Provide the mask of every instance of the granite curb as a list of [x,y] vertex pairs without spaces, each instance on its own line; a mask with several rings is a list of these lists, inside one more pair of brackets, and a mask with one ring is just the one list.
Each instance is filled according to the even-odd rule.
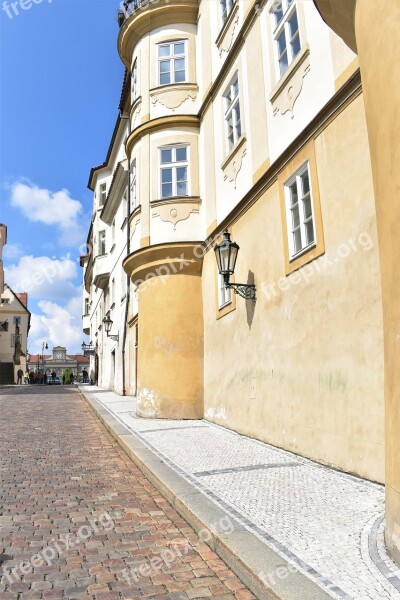
[[[162,495],[202,538],[207,545],[216,553],[259,600],[326,600],[333,597],[320,588],[317,584],[297,569],[245,527],[236,519],[207,497],[195,486],[166,464],[143,442],[131,431],[111,414],[90,392],[78,388],[82,396],[110,433],[147,478]],[[230,522],[231,533],[224,532],[218,524],[224,523],[227,518]]]

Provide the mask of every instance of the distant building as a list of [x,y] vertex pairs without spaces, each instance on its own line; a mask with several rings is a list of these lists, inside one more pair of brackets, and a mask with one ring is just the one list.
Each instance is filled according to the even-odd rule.
[[67,369],[74,374],[74,379],[82,380],[82,372],[85,368],[88,373],[89,365],[89,357],[79,354],[67,354],[67,351],[65,347],[58,346],[54,347],[51,355],[44,355],[38,354],[34,355],[30,355],[28,365],[29,370],[36,371],[40,373],[44,370],[45,374],[49,375],[53,372],[61,378]]
[[0,384],[12,384],[17,382],[17,373],[19,369],[26,371],[27,339],[30,326],[30,318],[31,314],[27,308],[28,296],[26,293],[16,293],[4,282],[4,273],[2,257],[2,252],[7,240],[7,228],[5,224],[0,224]]

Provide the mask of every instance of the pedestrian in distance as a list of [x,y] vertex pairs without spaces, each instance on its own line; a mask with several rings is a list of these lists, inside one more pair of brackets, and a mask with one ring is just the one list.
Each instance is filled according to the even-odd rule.
[[65,373],[64,375],[63,373],[62,378],[63,386],[65,383]]
[[27,370],[24,375],[24,384],[27,385],[29,384],[29,373]]
[[29,383],[32,384],[34,383],[34,373],[35,372],[31,371],[29,373]]
[[54,371],[51,373],[52,381],[54,383],[56,375],[56,372]]
[[17,372],[17,385],[22,385],[22,380],[23,374],[24,374],[22,369],[20,368]]
[[70,378],[70,384],[73,384],[74,382],[74,376],[72,372],[71,371]]
[[47,375],[45,372],[43,379],[44,384],[47,384]]

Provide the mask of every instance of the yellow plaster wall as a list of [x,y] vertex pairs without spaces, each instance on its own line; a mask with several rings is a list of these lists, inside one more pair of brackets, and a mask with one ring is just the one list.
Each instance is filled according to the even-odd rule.
[[258,298],[256,305],[237,298],[236,310],[217,320],[215,302],[214,251],[205,256],[203,268],[203,290],[205,333],[205,417],[222,425],[292,451],[378,481],[384,480],[384,435],[382,315],[373,191],[370,170],[370,162],[362,98],[358,97],[314,142],[325,244],[325,254],[286,276],[278,180],[273,184],[258,201],[232,228],[232,236],[241,246],[235,276],[236,282],[246,282],[249,270],[254,271]]
[[199,274],[162,275],[142,284],[139,288],[139,310],[138,317],[139,329],[137,414],[144,417],[169,418],[173,419],[182,418],[196,419],[203,417],[203,324],[201,282]]

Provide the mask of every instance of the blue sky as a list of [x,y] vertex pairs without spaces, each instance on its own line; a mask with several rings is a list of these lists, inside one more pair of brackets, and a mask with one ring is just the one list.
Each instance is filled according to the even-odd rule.
[[4,250],[6,280],[16,292],[28,291],[29,308],[32,313],[32,325],[28,343],[29,351],[36,354],[44,340],[51,347],[64,344],[71,353],[79,351],[82,340],[81,317],[82,272],[79,266],[79,255],[85,242],[92,209],[92,192],[86,188],[90,169],[104,161],[117,115],[124,68],[116,49],[118,29],[116,18],[118,1],[104,0],[20,0],[16,2],[0,0],[0,68],[0,221],[8,226],[8,243]]

